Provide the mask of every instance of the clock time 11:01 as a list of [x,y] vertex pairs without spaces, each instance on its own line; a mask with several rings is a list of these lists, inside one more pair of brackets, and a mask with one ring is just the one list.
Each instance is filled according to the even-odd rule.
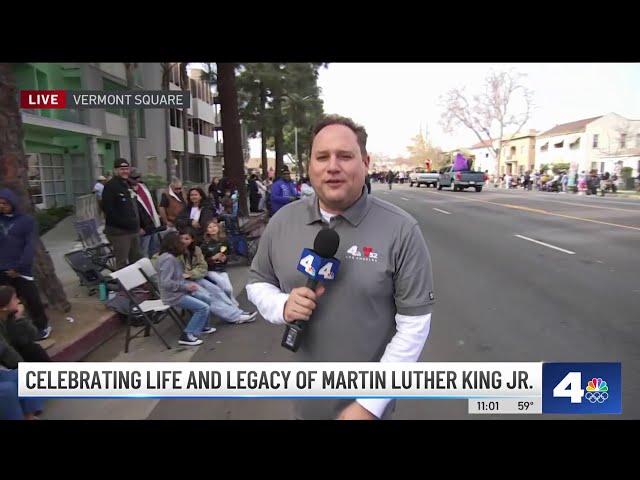
[[483,401],[478,401],[477,403],[478,411],[497,411],[499,408],[499,402],[495,401],[491,401],[487,402]]

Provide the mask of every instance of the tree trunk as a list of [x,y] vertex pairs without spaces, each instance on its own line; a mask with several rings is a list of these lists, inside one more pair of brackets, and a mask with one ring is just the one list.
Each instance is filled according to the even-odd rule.
[[[184,107],[182,111],[183,125],[183,141],[184,145],[183,149],[184,151],[182,161],[182,178],[183,182],[188,181],[189,169],[189,139],[188,132],[189,134],[188,121],[188,109]],[[181,86],[183,91],[190,91],[189,78],[187,72],[187,63],[180,63],[180,68]]]
[[[261,137],[262,172],[263,178],[268,178],[268,174],[269,166],[268,168],[267,145],[267,129],[263,126],[260,133]],[[261,80],[260,85],[260,115],[263,120],[266,114],[267,102],[267,95],[266,88],[263,82]]]
[[218,88],[221,108],[221,116],[224,144],[224,153],[225,175],[230,178],[234,185],[238,188],[239,198],[239,214],[244,217],[248,217],[248,213],[244,161],[242,146],[240,122],[235,72],[235,63],[217,63]]
[[[32,215],[34,211],[28,188],[28,166],[24,148],[24,134],[20,110],[17,98],[18,90],[12,64],[0,63],[0,187],[9,188],[18,196],[21,211]],[[71,307],[61,282],[57,276],[52,261],[39,236],[36,243],[36,255],[34,261],[34,278],[39,288],[45,295],[51,306],[64,312],[70,311]]]
[[[130,148],[130,163],[132,167],[138,167],[137,143],[137,115],[143,112],[139,113],[137,109],[129,108],[128,111],[128,128]],[[127,88],[130,90],[135,90],[135,83],[134,72],[138,65],[134,63],[125,63]]]
[[[172,158],[171,145],[170,115],[171,109],[167,108],[165,111],[165,152],[166,172],[167,180],[170,181],[176,176],[176,172],[175,163]],[[162,75],[162,91],[169,91],[170,89],[169,85],[170,81],[170,73],[172,68],[172,64],[165,63],[161,65],[163,70]]]
[[269,172],[268,159],[267,152],[268,148],[267,147],[267,136],[266,129],[263,128],[261,131],[261,152],[262,160],[261,165],[263,178],[268,178]]

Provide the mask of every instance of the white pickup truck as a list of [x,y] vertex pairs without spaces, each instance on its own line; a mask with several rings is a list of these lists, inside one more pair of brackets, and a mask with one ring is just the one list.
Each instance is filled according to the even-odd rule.
[[409,186],[413,187],[414,183],[418,187],[423,184],[428,187],[433,186],[437,186],[439,178],[439,171],[431,171],[429,172],[425,169],[421,168],[417,168],[409,174]]

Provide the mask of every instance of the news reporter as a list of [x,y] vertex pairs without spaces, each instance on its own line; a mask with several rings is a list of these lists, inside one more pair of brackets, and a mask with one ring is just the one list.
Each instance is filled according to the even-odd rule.
[[[330,362],[417,362],[429,334],[434,296],[431,262],[428,249],[416,220],[401,209],[369,195],[364,183],[369,163],[366,147],[366,130],[345,117],[328,116],[313,129],[309,174],[316,195],[284,206],[281,214],[272,217],[262,237],[251,267],[247,291],[249,300],[255,304],[263,317],[271,323],[282,324],[298,320],[307,321],[303,341],[294,358],[299,361]],[[296,269],[302,250],[311,247],[317,232],[327,225],[338,232],[341,239],[337,257],[341,262],[339,273],[331,284],[313,291],[305,287],[305,278]],[[395,404],[390,399],[321,400],[295,400],[295,417],[301,419],[365,419],[390,418]]]

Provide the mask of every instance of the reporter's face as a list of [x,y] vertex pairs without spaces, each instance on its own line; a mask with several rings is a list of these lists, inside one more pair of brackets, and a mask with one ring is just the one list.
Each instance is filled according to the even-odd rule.
[[318,133],[313,141],[309,171],[310,180],[323,207],[336,211],[343,211],[355,202],[361,196],[369,161],[368,157],[363,157],[356,135],[350,128],[342,125],[329,125]]

